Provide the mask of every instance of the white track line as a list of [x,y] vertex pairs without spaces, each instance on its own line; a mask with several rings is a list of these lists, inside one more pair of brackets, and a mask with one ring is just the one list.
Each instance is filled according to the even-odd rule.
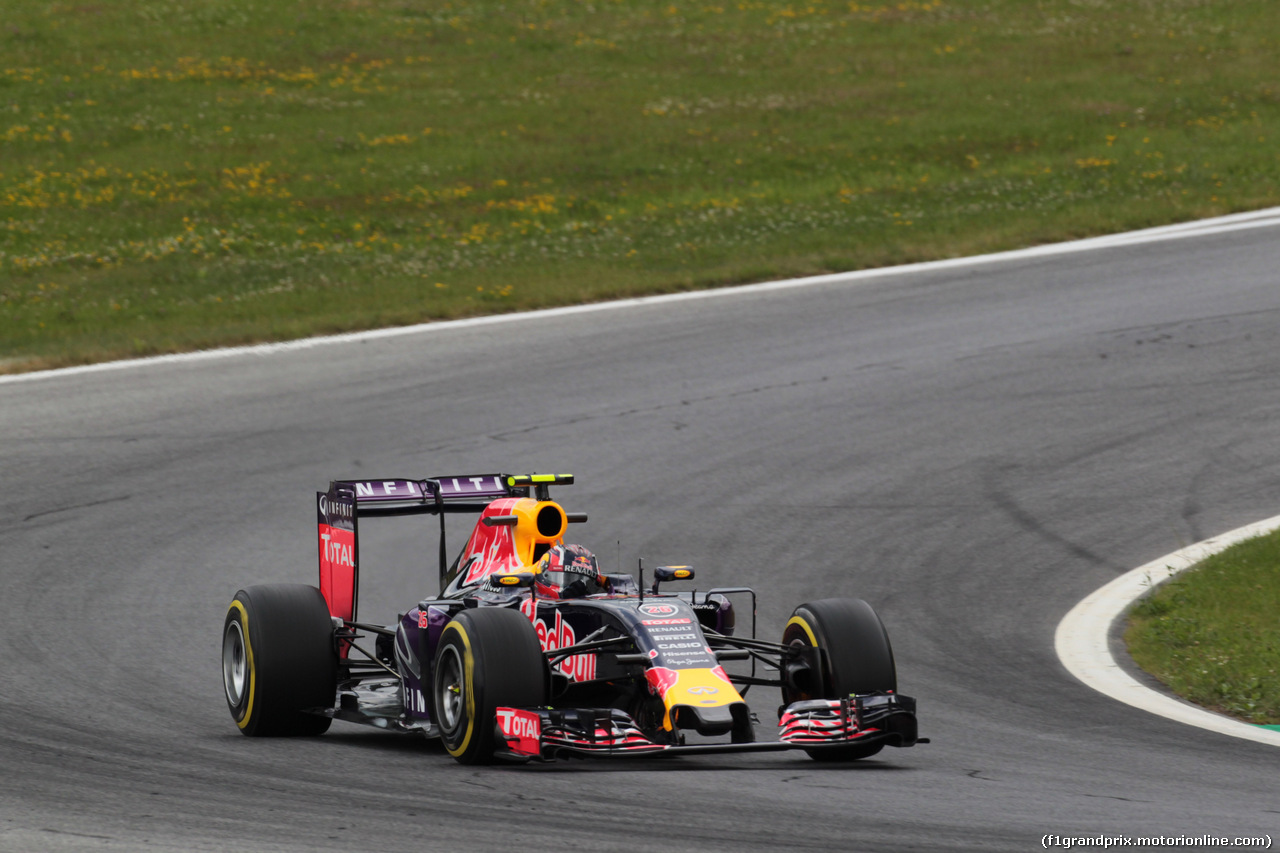
[[472,327],[540,319],[689,300],[727,297],[794,288],[857,282],[876,277],[905,275],[992,263],[1052,256],[1160,241],[1190,238],[1233,231],[1280,225],[1280,207],[1117,234],[990,254],[709,290],[702,290],[509,314],[504,314],[302,339],[288,342],[207,350],[0,376],[0,385],[157,365],[247,356],[262,356],[340,343],[370,341]]
[[1280,528],[1280,515],[1194,544],[1128,572],[1097,590],[1074,607],[1058,625],[1055,638],[1056,653],[1071,674],[1088,686],[1119,701],[1176,721],[1244,739],[1280,746],[1280,733],[1231,719],[1159,693],[1141,684],[1123,671],[1110,652],[1108,640],[1111,627],[1132,603],[1156,586],[1207,557],[1243,540],[1265,534]]

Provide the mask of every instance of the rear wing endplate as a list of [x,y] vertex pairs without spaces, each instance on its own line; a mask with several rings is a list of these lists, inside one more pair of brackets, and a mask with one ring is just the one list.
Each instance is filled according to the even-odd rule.
[[317,515],[319,563],[319,586],[332,616],[351,621],[355,620],[358,589],[358,545],[357,500],[354,490],[340,483],[334,483],[328,492],[317,492]]

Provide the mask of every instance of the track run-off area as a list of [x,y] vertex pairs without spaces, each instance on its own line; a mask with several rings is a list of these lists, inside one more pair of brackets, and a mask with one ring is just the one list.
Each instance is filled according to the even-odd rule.
[[[558,850],[1029,850],[1049,836],[1262,836],[1280,825],[1274,748],[1157,716],[1088,688],[1059,660],[1054,637],[1064,616],[1099,588],[1164,555],[1275,515],[1280,498],[1280,255],[1274,210],[996,256],[242,349],[0,378],[0,622],[6,661],[0,688],[0,850],[338,850],[365,849]],[[235,590],[256,582],[315,582],[314,492],[332,479],[537,470],[577,475],[556,497],[592,519],[571,532],[609,567],[678,562],[695,566],[700,586],[752,585],[760,592],[760,635],[776,639],[795,604],[832,595],[867,598],[882,616],[896,651],[900,690],[919,699],[921,733],[933,743],[838,767],[787,753],[533,766],[459,767],[436,745],[339,723],[314,741],[242,738],[226,711],[219,674],[220,626]],[[435,590],[433,525],[403,519],[362,526],[361,618],[387,622]],[[747,694],[768,737],[779,698],[762,691]]]
[[1055,645],[1059,657],[1070,672],[1084,683],[1113,698],[1176,721],[1273,746],[1280,746],[1280,732],[1266,727],[1253,725],[1211,712],[1152,687],[1150,678],[1134,677],[1132,663],[1127,667],[1116,659],[1125,657],[1120,647],[1124,625],[1122,618],[1130,606],[1159,585],[1237,543],[1271,533],[1280,527],[1280,515],[1224,533],[1152,561],[1117,578],[1087,597],[1067,614],[1057,628]]

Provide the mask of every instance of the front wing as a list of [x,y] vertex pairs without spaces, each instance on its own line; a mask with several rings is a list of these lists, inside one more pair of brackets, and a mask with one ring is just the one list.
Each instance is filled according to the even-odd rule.
[[809,700],[792,703],[780,713],[778,741],[739,743],[666,744],[650,741],[626,712],[616,709],[497,708],[495,724],[496,737],[507,747],[496,752],[499,757],[520,761],[592,756],[609,757],[775,751],[797,749],[813,751],[879,743],[902,748],[929,741],[918,737],[914,698],[893,694],[873,694],[828,700]]

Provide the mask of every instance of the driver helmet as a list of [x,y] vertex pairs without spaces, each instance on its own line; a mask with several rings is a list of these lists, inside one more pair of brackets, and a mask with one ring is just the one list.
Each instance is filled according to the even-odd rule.
[[599,570],[595,555],[582,546],[574,544],[552,546],[542,558],[536,580],[539,594],[545,597],[560,598],[574,598],[606,592],[605,581]]

